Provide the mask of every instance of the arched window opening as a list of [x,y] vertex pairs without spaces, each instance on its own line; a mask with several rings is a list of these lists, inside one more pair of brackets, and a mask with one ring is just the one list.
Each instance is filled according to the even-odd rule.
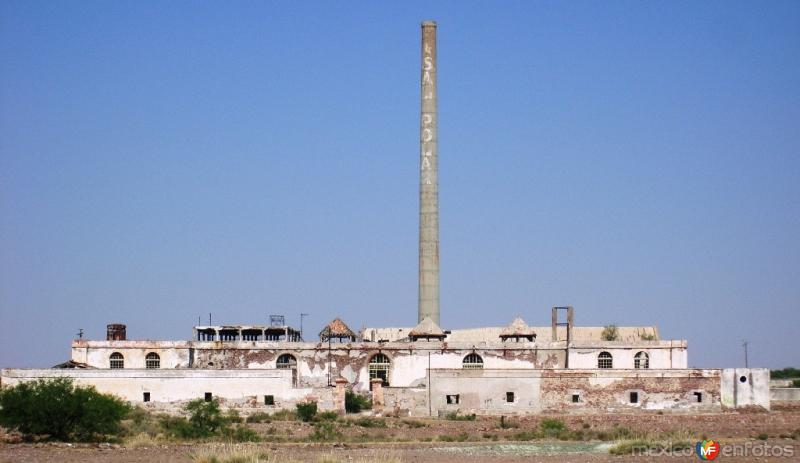
[[462,364],[463,369],[483,369],[483,360],[481,356],[475,353],[471,353],[464,357]]
[[160,357],[156,352],[151,352],[146,355],[145,361],[146,359],[146,369],[160,369]]
[[603,351],[598,356],[598,368],[603,369],[609,369],[613,368],[613,359],[612,355],[608,352]]
[[109,359],[110,363],[110,369],[124,369],[124,358],[122,354],[118,352],[115,352],[110,355]]
[[296,358],[290,354],[282,354],[277,358],[276,365],[277,369],[291,369],[296,368],[297,364]]
[[[389,386],[388,376],[390,367],[390,359],[384,354],[380,353],[375,355],[370,359],[369,366],[369,375],[370,381],[375,378],[379,378],[383,380],[382,386]],[[370,386],[371,388],[371,381]]]
[[637,353],[634,358],[634,368],[639,369],[649,369],[649,355],[645,352],[642,351]]

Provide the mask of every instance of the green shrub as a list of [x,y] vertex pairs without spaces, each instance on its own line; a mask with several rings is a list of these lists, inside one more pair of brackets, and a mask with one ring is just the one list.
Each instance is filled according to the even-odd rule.
[[259,412],[252,414],[246,418],[246,423],[270,423],[272,418],[269,414],[262,412]]
[[544,419],[540,424],[540,428],[542,432],[553,436],[565,430],[565,424],[561,420],[555,419]]
[[271,419],[277,421],[294,421],[298,420],[298,416],[296,412],[291,410],[281,409],[270,415]]
[[202,399],[196,399],[184,405],[184,412],[189,416],[187,418],[164,415],[160,417],[160,426],[168,436],[184,439],[195,439],[212,437],[218,435],[231,435],[236,431],[230,429],[231,421],[241,420],[237,414],[230,413],[223,415],[220,409],[218,400],[206,401]]
[[406,419],[404,419],[400,422],[410,428],[420,428],[427,427],[427,424],[421,421]]
[[523,431],[510,436],[510,440],[522,441],[526,441],[538,439],[540,435],[534,431]]
[[238,411],[233,409],[230,409],[224,416],[224,421],[227,423],[241,423],[244,421],[241,417]]
[[245,426],[240,425],[233,428],[223,428],[221,432],[222,436],[229,440],[237,442],[257,442],[261,441],[260,435],[255,431]]
[[372,404],[371,400],[367,397],[362,395],[356,394],[351,391],[345,391],[345,408],[347,413],[358,413],[364,410],[368,410],[372,408]]
[[228,423],[221,413],[218,400],[206,401],[203,399],[196,399],[186,404],[184,407],[185,412],[189,415],[188,421],[195,432],[195,437],[208,437],[215,434],[221,429],[225,427]]
[[761,433],[757,435],[757,439],[762,440],[767,440],[769,437],[770,436],[766,433]]
[[198,437],[196,431],[189,421],[185,418],[166,415],[161,415],[159,418],[159,425],[163,431],[167,436],[182,439],[190,439]]
[[632,437],[634,433],[629,428],[618,425],[615,425],[613,429],[613,437],[616,439],[628,439]]
[[796,379],[792,381],[791,387],[796,388],[800,388],[800,379]]
[[323,441],[329,441],[337,439],[341,437],[341,434],[333,423],[329,422],[322,422],[314,424],[314,430],[311,436],[312,440]]
[[302,421],[306,422],[310,422],[314,417],[317,413],[317,402],[308,402],[306,403],[297,403],[296,406],[297,415]]
[[352,421],[357,426],[369,428],[386,428],[387,424],[384,419],[380,419],[369,417],[363,417]]
[[476,414],[464,415],[459,415],[458,412],[450,412],[445,415],[445,419],[453,421],[476,421]]
[[606,341],[617,341],[619,334],[617,326],[612,324],[605,326],[601,334],[602,339]]
[[315,419],[317,421],[336,421],[339,417],[338,413],[334,411],[324,411],[326,412],[321,412],[316,414]]
[[38,380],[34,382],[24,382],[12,387],[5,387],[0,390],[0,425],[16,430],[25,435],[47,436],[52,439],[63,440],[94,441],[120,433],[120,422],[132,409],[127,403],[117,397],[100,393],[92,386],[75,386],[70,378],[59,378],[52,380]]

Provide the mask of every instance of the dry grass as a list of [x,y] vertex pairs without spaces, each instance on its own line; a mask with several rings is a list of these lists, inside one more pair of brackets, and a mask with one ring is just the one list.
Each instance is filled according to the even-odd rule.
[[[188,456],[196,463],[300,463],[307,460],[299,460],[281,451],[274,451],[262,448],[256,445],[238,444],[225,444],[219,445],[200,446]],[[391,451],[377,451],[369,451],[364,455],[355,457],[340,451],[332,451],[328,453],[311,457],[313,459],[307,461],[313,463],[402,463],[399,453]]]
[[648,432],[632,434],[617,442],[609,451],[612,455],[628,455],[641,453],[649,449],[654,450],[680,450],[690,448],[697,439],[693,438],[689,432],[683,431],[682,432],[660,433],[652,433]]
[[154,437],[145,432],[143,432],[124,439],[123,445],[127,448],[135,449],[136,448],[147,448],[156,447],[168,443],[168,441],[160,437]]

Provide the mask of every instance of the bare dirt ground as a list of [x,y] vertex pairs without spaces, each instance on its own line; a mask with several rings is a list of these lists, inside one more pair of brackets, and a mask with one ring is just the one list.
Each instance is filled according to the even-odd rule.
[[[750,462],[754,461],[773,462],[800,461],[800,410],[790,409],[770,412],[732,412],[696,415],[642,414],[620,415],[558,415],[515,418],[510,428],[501,428],[499,418],[481,417],[474,421],[456,421],[385,418],[380,426],[365,427],[340,422],[336,429],[341,433],[330,443],[285,442],[311,437],[315,428],[311,424],[293,421],[276,421],[249,425],[266,441],[254,444],[199,443],[185,444],[146,442],[128,446],[117,444],[10,443],[0,444],[0,463],[35,462],[67,462],[163,463],[203,461],[196,456],[224,455],[242,451],[259,456],[261,462],[379,462],[383,463],[418,462],[468,463],[489,461],[516,462],[564,462],[701,461],[696,455],[689,453],[679,456],[612,456],[607,450],[614,443],[597,439],[598,433],[612,434],[622,427],[637,433],[680,433],[698,441],[705,437],[720,441],[723,445],[749,447],[750,456],[721,456],[718,461]],[[547,418],[562,420],[569,431],[583,431],[588,439],[520,439],[520,434],[539,429],[541,421]],[[793,456],[770,457],[752,453],[754,447],[792,448]]]

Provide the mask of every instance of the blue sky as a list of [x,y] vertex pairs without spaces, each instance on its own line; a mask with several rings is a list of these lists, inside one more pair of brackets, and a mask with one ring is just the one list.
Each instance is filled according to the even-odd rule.
[[199,315],[221,323],[261,323],[271,314],[284,314],[293,325],[305,311],[309,338],[336,315],[352,326],[412,326],[416,320],[420,20],[439,22],[439,102],[442,324],[447,328],[506,325],[518,314],[534,325],[547,325],[552,305],[574,305],[577,325],[658,325],[664,339],[688,339],[690,366],[735,366],[743,363],[742,339],[749,339],[751,366],[797,366],[800,284],[800,2],[363,2],[5,2],[0,3],[0,224],[0,366],[49,366],[69,358],[69,342],[80,327],[92,339],[103,339],[107,322],[126,322],[131,339],[188,339]]

